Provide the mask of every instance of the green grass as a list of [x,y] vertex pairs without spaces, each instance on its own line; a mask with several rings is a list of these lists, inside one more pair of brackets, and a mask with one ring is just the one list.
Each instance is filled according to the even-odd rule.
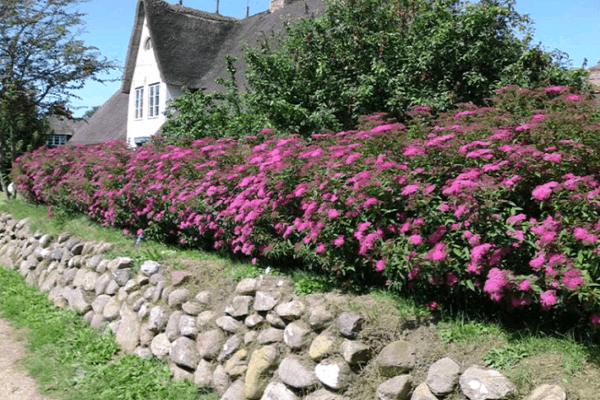
[[207,389],[199,389],[191,381],[177,382],[172,380],[172,374],[166,363],[157,359],[142,359],[132,355],[116,356],[119,348],[110,332],[103,333],[88,326],[77,313],[67,310],[56,310],[50,301],[34,287],[28,285],[18,272],[0,268],[0,310],[2,317],[11,321],[12,325],[18,328],[27,328],[28,354],[23,362],[38,383],[42,393],[54,393],[66,399],[78,400],[153,399],[213,400],[219,398]]

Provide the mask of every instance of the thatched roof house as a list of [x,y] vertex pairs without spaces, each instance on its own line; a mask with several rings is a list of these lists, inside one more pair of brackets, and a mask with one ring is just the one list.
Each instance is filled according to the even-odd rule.
[[240,20],[168,3],[162,0],[138,0],[134,24],[127,54],[127,59],[121,88],[93,116],[85,128],[77,132],[69,143],[78,144],[98,143],[107,140],[127,140],[129,144],[134,145],[155,134],[166,120],[165,112],[167,102],[172,98],[181,94],[182,87],[209,91],[223,90],[214,81],[219,77],[227,76],[225,56],[229,54],[239,59],[236,63],[238,84],[243,88],[245,84],[243,53],[243,41],[253,46],[258,43],[262,35],[282,31],[286,20],[312,16],[324,7],[323,0],[272,0],[270,10]]
[[65,116],[53,115],[47,117],[49,128],[47,133],[46,146],[58,146],[63,145],[79,130],[83,128],[87,125],[87,121],[84,119],[72,119]]

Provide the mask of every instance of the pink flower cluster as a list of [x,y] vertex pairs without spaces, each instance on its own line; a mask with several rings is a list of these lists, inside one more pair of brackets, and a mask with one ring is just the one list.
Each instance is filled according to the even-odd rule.
[[[202,139],[176,146],[153,142],[133,150],[116,141],[87,147],[43,148],[20,158],[14,168],[14,178],[24,196],[31,201],[70,206],[109,226],[115,226],[148,238],[194,246],[200,242],[254,258],[284,257],[299,258],[335,272],[344,281],[368,276],[389,281],[390,286],[442,286],[450,290],[467,286],[495,301],[518,307],[534,304],[545,311],[576,300],[573,292],[585,292],[589,299],[586,308],[600,307],[600,299],[593,298],[589,265],[596,265],[600,255],[597,239],[600,232],[600,184],[595,174],[599,166],[579,164],[577,176],[570,166],[589,155],[587,149],[574,139],[550,132],[557,108],[582,129],[569,128],[569,132],[596,132],[574,114],[588,103],[561,88],[550,87],[536,92],[503,87],[497,106],[444,114],[429,125],[419,125],[420,136],[409,135],[409,128],[394,121],[384,121],[383,114],[364,119],[370,125],[361,130],[318,134],[307,140],[295,135],[269,137],[263,142],[250,135],[243,139]],[[515,96],[547,96],[555,103],[546,110],[531,110],[518,118],[507,118],[501,103]],[[426,107],[418,109],[420,119],[430,114]],[[592,317],[592,322],[600,324],[600,317]],[[518,141],[526,133],[528,142]]]

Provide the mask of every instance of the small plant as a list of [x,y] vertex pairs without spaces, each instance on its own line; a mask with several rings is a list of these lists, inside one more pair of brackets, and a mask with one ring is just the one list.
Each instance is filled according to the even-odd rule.
[[513,344],[507,345],[502,348],[491,348],[483,359],[485,365],[497,369],[505,369],[516,364],[521,360],[531,355],[529,351],[525,345],[521,343],[517,343]]
[[326,291],[327,285],[323,282],[313,279],[307,278],[303,278],[295,283],[295,291],[297,295],[301,296],[314,293]]

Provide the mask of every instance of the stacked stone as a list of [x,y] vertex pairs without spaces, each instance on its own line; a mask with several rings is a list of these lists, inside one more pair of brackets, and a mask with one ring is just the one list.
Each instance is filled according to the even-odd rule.
[[[153,355],[168,361],[176,379],[192,379],[198,386],[213,387],[224,400],[344,400],[343,394],[355,380],[355,371],[373,362],[384,380],[373,395],[382,400],[439,400],[459,390],[470,400],[503,399],[515,393],[515,386],[498,371],[473,366],[460,373],[460,366],[447,357],[431,365],[426,381],[414,387],[410,372],[414,367],[416,349],[407,341],[390,342],[375,356],[369,346],[361,340],[361,332],[366,322],[359,314],[346,311],[335,315],[323,301],[310,296],[294,296],[294,283],[286,278],[265,275],[240,281],[224,307],[214,304],[214,293],[208,290],[193,294],[186,284],[192,275],[184,271],[173,271],[167,276],[156,261],[145,261],[136,274],[132,274],[132,260],[124,256],[109,260],[102,255],[113,248],[110,243],[84,242],[63,233],[54,241],[48,235],[30,234],[27,220],[16,221],[6,214],[0,216],[0,265],[19,271],[29,283],[45,291],[57,307],[80,309],[92,327],[111,330],[124,351],[144,357]],[[557,386],[543,385],[530,394],[527,400],[565,399],[564,390]]]

